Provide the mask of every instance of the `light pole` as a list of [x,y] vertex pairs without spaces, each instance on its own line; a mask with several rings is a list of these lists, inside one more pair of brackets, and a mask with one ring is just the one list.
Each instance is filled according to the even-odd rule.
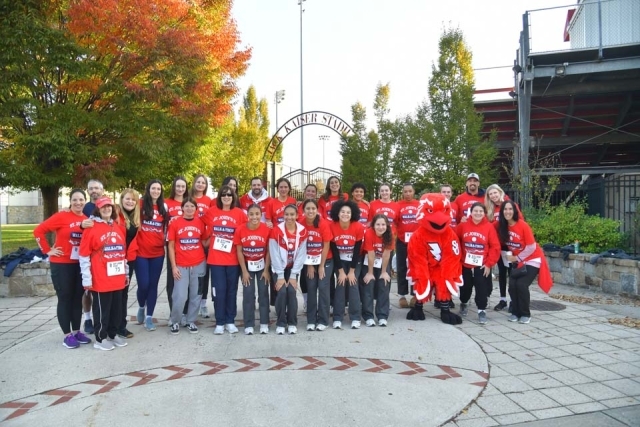
[[[304,112],[303,107],[303,54],[302,31],[302,18],[304,10],[303,8],[303,4],[305,0],[298,0],[298,4],[300,7],[300,111],[301,115]],[[301,139],[300,143],[301,167],[300,165],[301,170],[304,170],[304,158],[303,139],[304,141],[303,127],[301,127]]]
[[322,143],[322,150],[323,154],[322,159],[322,164],[323,170],[325,167],[325,142],[330,140],[330,136],[328,135],[319,135],[319,139]]
[[280,90],[275,92],[274,100],[275,104],[276,120],[275,122],[276,126],[276,130],[277,132],[279,126],[278,123],[278,104],[284,100],[285,92],[285,90]]

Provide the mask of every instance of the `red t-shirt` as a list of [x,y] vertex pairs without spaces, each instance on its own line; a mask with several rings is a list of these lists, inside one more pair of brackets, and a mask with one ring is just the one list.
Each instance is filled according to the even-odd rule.
[[459,225],[463,216],[469,216],[470,210],[473,204],[477,202],[484,204],[484,191],[482,194],[478,193],[475,195],[466,192],[457,196],[454,202],[457,206],[457,214],[456,218]]
[[350,262],[353,256],[359,255],[360,254],[353,254],[356,243],[364,239],[364,226],[358,222],[351,222],[349,226],[346,230],[341,227],[339,222],[331,222],[330,227],[333,237],[332,239],[335,243],[338,249],[342,261]]
[[205,195],[202,196],[198,198],[195,198],[197,204],[197,208],[198,216],[202,218],[211,206],[215,207],[216,205],[216,201]]
[[475,224],[472,219],[458,225],[455,230],[460,240],[462,247],[462,261],[464,266],[468,268],[472,268],[484,266],[493,267],[497,262],[500,256],[500,243],[494,226],[485,218],[479,224]]
[[182,267],[190,267],[197,266],[205,260],[204,248],[201,241],[206,239],[208,235],[207,229],[202,220],[196,217],[190,220],[181,217],[177,217],[174,221],[170,223],[168,231],[168,241],[174,241],[175,257],[176,265]]
[[205,224],[208,226],[211,233],[211,239],[207,261],[208,265],[229,266],[238,265],[238,261],[236,249],[234,244],[235,234],[238,228],[244,225],[247,221],[247,217],[242,209],[235,207],[225,211],[214,206],[210,208],[202,218]]
[[366,202],[362,201],[358,202],[357,203],[357,204],[360,210],[360,217],[359,222],[365,226],[366,227],[368,227],[370,222],[369,211],[370,207]]
[[183,203],[170,198],[165,200],[165,204],[167,208],[167,213],[169,220],[168,225],[177,218],[183,215],[181,204]]
[[417,200],[406,201],[406,200],[397,201],[397,215],[395,219],[396,230],[398,239],[405,243],[408,243],[410,236],[419,226],[416,220],[417,213],[420,202]]
[[383,255],[385,250],[393,250],[395,247],[393,238],[391,241],[390,245],[385,246],[383,243],[382,236],[378,236],[373,228],[368,228],[365,233],[363,245],[363,252],[365,255],[364,264],[368,266],[368,260],[367,253],[371,251],[375,251],[374,267],[381,268]]
[[78,215],[72,212],[58,212],[47,219],[40,224],[34,229],[33,234],[41,250],[45,254],[51,250],[46,237],[46,233],[55,232],[55,239],[54,246],[62,248],[63,256],[50,256],[49,258],[51,263],[79,263],[78,252],[83,232],[80,226],[83,220],[88,218],[82,213]]
[[92,277],[92,289],[97,292],[109,292],[124,289],[125,285],[126,271],[126,246],[125,227],[114,222],[110,225],[104,222],[100,222],[96,221],[93,227],[88,228],[84,231],[79,250],[79,255],[85,257],[90,257],[90,269]]
[[[507,249],[513,252],[513,256],[518,256],[525,248],[528,245],[536,243],[533,233],[529,225],[522,220],[518,220],[513,226],[509,226],[510,241],[506,242]],[[526,261],[544,256],[544,255],[538,244],[536,250],[526,259],[521,261]]]
[[159,212],[156,204],[153,204],[153,211],[154,213],[152,219],[148,219],[141,215],[141,223],[140,228],[137,234],[138,252],[138,256],[145,258],[154,258],[162,256],[165,254],[164,246],[165,240],[164,217]]
[[[306,218],[298,222],[306,228],[308,236],[307,239],[307,256],[312,257],[321,256],[325,242],[331,242],[332,238],[332,234],[330,226],[330,222],[321,218],[318,224],[318,227],[314,227],[313,224],[307,224]],[[327,259],[332,259],[332,253],[330,249],[327,255]]]
[[322,195],[318,200],[318,210],[322,218],[332,221],[331,214],[331,208],[334,203],[339,200],[348,200],[348,196],[345,192],[342,196],[338,196],[330,195],[327,202]]
[[265,216],[267,220],[273,222],[274,225],[284,222],[284,210],[287,205],[296,205],[296,200],[292,197],[287,197],[287,199],[283,202],[276,198],[271,198],[270,202],[268,203]]
[[260,223],[256,230],[249,229],[248,222],[247,224],[240,226],[235,234],[234,240],[234,244],[241,246],[245,261],[256,261],[265,260],[268,249],[268,242],[270,234],[270,229],[264,223]]
[[391,201],[387,203],[383,202],[379,199],[371,201],[370,206],[369,215],[371,220],[373,220],[373,217],[378,214],[385,214],[393,226],[395,219],[397,215],[397,211],[398,207],[396,202]]

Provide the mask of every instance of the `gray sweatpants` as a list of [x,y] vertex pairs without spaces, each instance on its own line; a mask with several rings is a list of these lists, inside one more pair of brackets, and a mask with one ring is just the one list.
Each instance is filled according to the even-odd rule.
[[390,283],[385,283],[384,279],[380,279],[381,272],[381,268],[373,268],[375,279],[365,283],[361,280],[360,283],[360,288],[362,304],[362,316],[365,321],[374,318],[374,291],[376,296],[375,315],[378,320],[383,319],[388,319],[390,307],[389,295],[390,291]]
[[[178,266],[181,275],[180,279],[175,281],[172,296],[173,303],[170,318],[170,323],[179,323],[182,317],[184,306],[188,296],[189,298],[187,317],[187,322],[191,323],[196,321],[197,313],[199,309],[202,296],[198,294],[199,278],[204,276],[207,268],[205,260],[200,264],[193,267],[182,267]],[[171,274],[170,270],[167,274]]]
[[[343,321],[344,313],[346,302],[346,294],[348,291],[349,311],[349,317],[351,321],[357,321],[361,320],[361,304],[358,280],[355,285],[350,285],[346,279],[344,285],[339,285],[336,278],[336,288],[334,298],[334,302],[333,321]],[[360,275],[361,263],[359,261],[354,271],[357,279]],[[347,275],[350,270],[350,265],[343,261],[343,267]]]
[[[307,324],[321,324],[327,326],[329,325],[330,299],[330,280],[333,273],[333,258],[325,261],[325,277],[321,280],[318,276],[318,266],[312,266],[315,270],[315,274],[313,279],[306,277],[307,287]],[[301,274],[306,275],[308,266],[304,266]]]
[[248,286],[243,283],[243,319],[245,328],[250,327],[255,327],[255,303],[256,285],[258,289],[258,297],[260,316],[260,324],[269,324],[269,287],[266,282],[262,277],[264,270],[256,272],[249,272],[250,278]]

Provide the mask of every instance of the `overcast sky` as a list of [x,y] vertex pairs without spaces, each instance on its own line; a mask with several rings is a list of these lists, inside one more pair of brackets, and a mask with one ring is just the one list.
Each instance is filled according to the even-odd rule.
[[[474,68],[508,66],[501,69],[476,71],[476,89],[499,88],[513,86],[512,66],[522,28],[522,16],[525,11],[575,4],[574,0],[454,0],[443,1],[411,0],[306,0],[303,4],[302,40],[303,52],[304,111],[318,110],[330,112],[351,123],[351,105],[359,101],[367,108],[369,120],[373,114],[372,106],[376,85],[391,83],[391,118],[411,114],[427,96],[428,81],[433,61],[437,61],[437,44],[443,28],[449,26],[461,28],[472,52]],[[285,100],[278,105],[278,125],[301,112],[300,99],[300,8],[297,0],[235,0],[233,14],[240,32],[243,46],[252,46],[253,54],[247,73],[238,83],[241,95],[253,84],[259,96],[268,99],[272,134],[276,128],[274,96],[277,90],[286,90]],[[339,135],[319,126],[306,126],[304,132],[305,169],[309,170],[322,165],[340,171]],[[569,47],[562,43],[567,8],[532,13],[532,46],[541,50],[551,47],[560,49]],[[300,131],[295,131],[284,142],[284,157],[285,173],[300,166]],[[320,135],[329,135],[323,154]],[[490,98],[503,97],[507,94],[494,94]]]

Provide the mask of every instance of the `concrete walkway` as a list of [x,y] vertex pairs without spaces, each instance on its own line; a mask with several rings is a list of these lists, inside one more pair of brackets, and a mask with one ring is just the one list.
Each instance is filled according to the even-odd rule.
[[[149,333],[133,321],[128,328],[135,334],[126,347],[103,353],[88,345],[72,351],[65,348],[55,315],[57,298],[26,298],[0,299],[0,422],[6,425],[100,425],[120,423],[139,426],[189,424],[270,425],[353,425],[490,426],[497,425],[566,426],[640,426],[640,330],[609,323],[607,319],[629,315],[640,318],[640,308],[627,305],[576,304],[552,299],[532,288],[532,301],[561,303],[566,307],[558,311],[534,311],[530,325],[507,322],[507,312],[489,312],[489,324],[480,327],[473,309],[462,325],[454,327],[442,324],[432,304],[428,304],[426,322],[405,321],[406,310],[397,307],[397,296],[392,294],[392,312],[387,327],[307,332],[300,296],[299,333],[294,336],[276,336],[273,322],[270,335],[243,336],[239,312],[240,334],[213,336],[214,320],[200,319],[200,333],[171,336],[166,326],[168,307],[163,289],[155,315],[159,329]],[[136,314],[135,287],[130,291],[130,316]],[[587,294],[583,291],[558,286],[552,292]],[[497,303],[497,288],[490,305]]]

